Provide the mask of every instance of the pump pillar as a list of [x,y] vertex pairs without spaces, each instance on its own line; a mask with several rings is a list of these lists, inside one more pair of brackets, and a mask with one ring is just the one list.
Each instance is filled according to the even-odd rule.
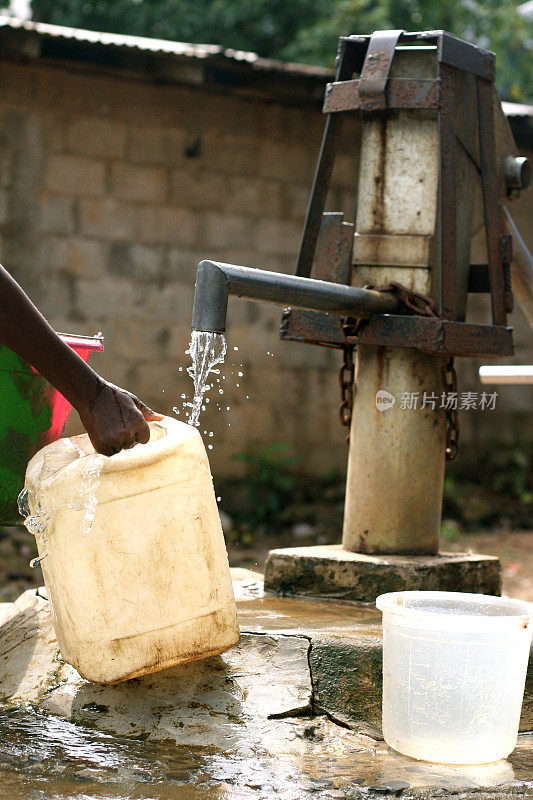
[[351,428],[342,547],[347,550],[367,554],[385,554],[435,555],[438,551],[445,461],[445,412],[441,405],[442,388],[441,367],[442,359],[408,348],[360,346],[357,351],[356,370],[356,385]]

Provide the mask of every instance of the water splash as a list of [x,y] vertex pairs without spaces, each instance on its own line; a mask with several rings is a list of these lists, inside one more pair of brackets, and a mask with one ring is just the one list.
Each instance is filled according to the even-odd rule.
[[82,511],[83,515],[80,524],[82,533],[87,534],[91,531],[95,516],[97,504],[96,492],[99,484],[103,459],[98,454],[87,456],[77,447],[57,452],[51,451],[45,454],[39,476],[38,488],[32,497],[25,487],[18,496],[18,507],[24,525],[30,534],[34,535],[42,555],[31,560],[30,567],[36,568],[47,555],[48,530],[56,509],[49,494],[50,481],[61,468],[77,458],[84,458],[80,478],[75,495],[66,505],[70,509]]
[[81,529],[82,533],[87,534],[91,531],[94,521],[97,504],[96,492],[100,481],[100,474],[103,461],[101,456],[96,455],[92,455],[84,458],[81,477],[76,495],[72,503],[67,504],[70,509],[84,511],[81,523]]
[[32,568],[36,567],[47,555],[46,549],[48,540],[47,535],[49,525],[52,518],[52,513],[46,502],[45,495],[45,488],[43,484],[35,499],[34,513],[31,513],[30,506],[30,500],[28,491],[25,487],[20,493],[17,500],[19,512],[23,519],[23,523],[29,533],[33,535],[36,539],[44,553],[38,558],[31,559],[29,566]]
[[188,417],[188,423],[198,428],[200,415],[204,402],[204,395],[210,387],[208,380],[210,373],[217,373],[216,365],[224,362],[227,349],[225,335],[218,333],[198,331],[193,331],[188,352],[191,357],[192,364],[187,370],[194,383],[194,394],[193,401],[189,404],[190,410]]

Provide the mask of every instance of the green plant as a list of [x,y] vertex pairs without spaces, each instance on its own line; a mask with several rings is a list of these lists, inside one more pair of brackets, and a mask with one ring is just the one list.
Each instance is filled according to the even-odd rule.
[[451,465],[445,480],[444,491],[444,517],[457,520],[469,530],[489,525],[500,524],[503,519],[514,528],[529,528],[533,522],[533,489],[531,479],[532,474],[533,446],[529,443],[525,442],[519,446],[515,443],[506,445],[499,442],[492,442],[478,448],[475,452],[463,452],[459,460]]
[[271,526],[286,506],[293,500],[297,484],[293,469],[299,458],[291,453],[288,445],[280,442],[265,445],[252,441],[247,449],[236,454],[233,458],[247,464],[246,475],[244,480],[246,503],[242,516],[245,523],[252,527],[262,526],[267,527]]

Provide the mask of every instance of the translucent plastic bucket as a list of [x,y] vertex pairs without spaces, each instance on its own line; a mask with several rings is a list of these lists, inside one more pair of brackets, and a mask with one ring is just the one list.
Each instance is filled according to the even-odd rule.
[[532,631],[530,605],[520,601],[485,595],[447,592],[404,591],[380,595],[375,603],[383,613],[383,734],[386,742],[394,749],[413,758],[442,763],[469,764],[489,763],[507,757],[516,744]]

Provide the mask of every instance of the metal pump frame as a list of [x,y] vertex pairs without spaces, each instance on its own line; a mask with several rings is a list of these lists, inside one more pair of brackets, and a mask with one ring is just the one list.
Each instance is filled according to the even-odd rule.
[[[494,120],[493,116],[495,59],[493,54],[442,31],[411,33],[396,31],[377,31],[370,36],[353,36],[340,38],[336,78],[326,89],[323,111],[328,115],[297,262],[296,275],[347,284],[351,284],[354,225],[344,221],[342,214],[324,212],[344,114],[359,111],[363,117],[389,117],[404,109],[437,111],[440,143],[439,203],[437,232],[440,248],[436,268],[439,272],[433,293],[438,317],[432,318],[399,314],[374,314],[356,336],[347,335],[339,318],[318,312],[287,309],[282,318],[281,338],[339,348],[352,343],[415,348],[424,352],[463,356],[499,357],[513,354],[512,329],[507,326],[507,314],[513,309],[510,283],[511,237],[502,235],[499,203]],[[465,72],[475,77],[475,97],[471,98],[477,113],[478,157],[470,154],[477,164],[481,177],[488,264],[470,266],[469,276],[458,276],[456,240],[457,211],[456,130],[456,89]],[[439,75],[433,80],[388,78],[397,44],[435,46]],[[465,321],[466,292],[490,293],[492,312],[492,325],[471,324]]]

